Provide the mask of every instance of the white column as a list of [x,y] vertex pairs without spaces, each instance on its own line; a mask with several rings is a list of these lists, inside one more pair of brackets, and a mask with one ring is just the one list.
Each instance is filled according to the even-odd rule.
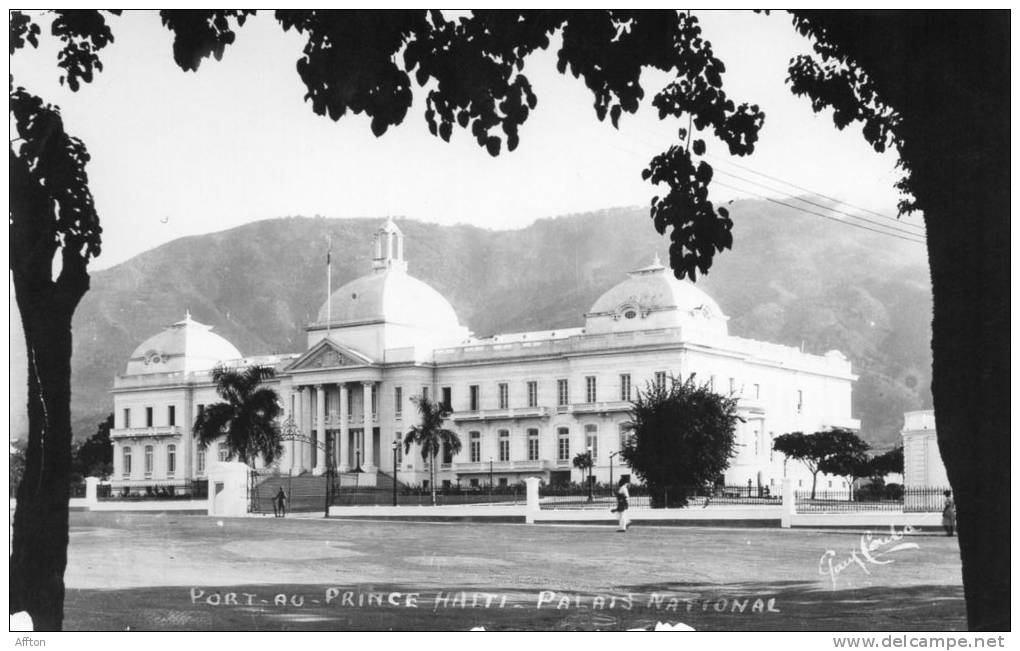
[[372,417],[372,392],[373,382],[362,382],[363,396],[363,409],[364,417],[363,438],[364,442],[362,447],[363,453],[363,468],[367,470],[375,468],[373,437],[372,429],[374,424]]
[[339,394],[340,404],[339,408],[340,426],[338,438],[339,438],[339,446],[338,463],[340,471],[347,471],[350,467],[349,451],[348,400],[348,386],[344,383],[339,383]]
[[[284,441],[284,450],[279,465],[281,473],[292,474],[294,463],[294,440]],[[297,396],[296,387],[292,386],[289,395],[289,401],[287,404],[287,418],[293,420],[296,426],[297,420],[296,416]]]
[[[304,470],[302,446],[299,441],[293,440],[289,441],[290,451],[290,475],[300,475]],[[296,389],[296,400],[294,412],[293,414],[298,435],[302,435],[305,433],[304,422],[304,398],[305,394],[304,387],[298,386]]]
[[326,452],[322,445],[325,441],[326,423],[325,400],[325,386],[320,384],[316,386],[316,415],[317,421],[314,438],[317,444],[314,449],[315,459],[315,466],[313,470],[313,475],[320,475],[324,473],[326,469]]
[[[301,434],[308,439],[312,439],[314,434],[312,422],[313,416],[313,397],[310,385],[306,391],[307,394],[303,403],[303,425]],[[299,446],[301,450],[302,465],[303,471],[311,470],[312,466],[312,459],[311,444],[306,442],[301,442]]]

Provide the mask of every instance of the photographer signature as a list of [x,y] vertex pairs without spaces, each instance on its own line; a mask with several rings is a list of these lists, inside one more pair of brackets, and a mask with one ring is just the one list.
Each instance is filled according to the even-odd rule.
[[911,542],[899,542],[906,535],[913,534],[916,530],[907,525],[898,531],[892,525],[888,535],[876,536],[870,532],[863,534],[860,539],[859,548],[851,550],[846,558],[837,562],[835,550],[826,550],[820,558],[818,569],[819,574],[830,577],[834,589],[837,576],[845,570],[855,565],[859,566],[865,573],[870,575],[869,565],[886,565],[892,563],[894,559],[882,559],[886,556],[896,552],[911,549],[919,549],[918,544]]

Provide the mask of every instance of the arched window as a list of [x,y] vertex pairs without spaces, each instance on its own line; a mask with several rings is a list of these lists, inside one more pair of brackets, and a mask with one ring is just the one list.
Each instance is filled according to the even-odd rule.
[[167,473],[172,476],[176,470],[176,447],[173,443],[167,446]]
[[130,477],[132,469],[132,447],[123,447],[123,461],[122,474],[124,478]]
[[151,476],[153,469],[153,446],[149,445],[144,447],[144,472],[146,477]]

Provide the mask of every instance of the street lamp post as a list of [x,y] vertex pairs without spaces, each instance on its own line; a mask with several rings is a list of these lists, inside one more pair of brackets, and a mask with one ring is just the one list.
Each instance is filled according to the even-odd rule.
[[397,507],[397,471],[398,467],[397,462],[397,456],[400,443],[399,439],[393,441],[392,447],[393,449],[393,493],[392,498],[393,506]]
[[491,498],[493,491],[493,460],[490,456],[489,463],[489,493]]
[[613,458],[618,455],[619,455],[619,451],[609,453],[609,483],[611,490],[614,486],[613,479]]
[[592,474],[592,468],[594,464],[594,460],[592,455],[593,451],[592,446],[587,447],[588,459],[588,497],[587,501],[591,504],[594,500],[593,497]]

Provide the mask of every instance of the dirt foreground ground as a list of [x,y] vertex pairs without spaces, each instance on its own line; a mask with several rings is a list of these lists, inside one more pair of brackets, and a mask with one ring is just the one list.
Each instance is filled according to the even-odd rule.
[[228,519],[167,514],[72,513],[64,628],[78,631],[164,630],[329,630],[333,631],[424,630],[624,630],[679,622],[698,630],[807,630],[840,631],[965,630],[965,616],[957,539],[899,529],[867,532],[636,526],[621,534],[611,527],[460,523],[377,522],[273,517]]

